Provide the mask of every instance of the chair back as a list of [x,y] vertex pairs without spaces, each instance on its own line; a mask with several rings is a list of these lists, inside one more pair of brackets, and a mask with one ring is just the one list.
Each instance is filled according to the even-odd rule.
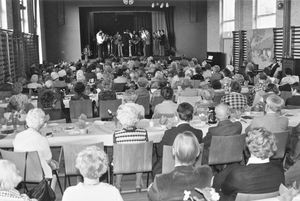
[[113,117],[108,113],[108,109],[111,110],[114,114],[117,111],[118,107],[122,104],[122,100],[121,99],[118,99],[114,100],[100,100],[99,103],[99,117],[102,119],[109,119]]
[[118,92],[125,92],[126,84],[127,83],[113,83],[112,88],[113,91]]
[[177,117],[176,116],[176,114],[174,113],[155,113],[152,117],[152,119],[159,119],[163,116],[168,118],[169,119]]
[[[41,181],[44,177],[44,173],[41,164],[39,156],[37,151],[31,152],[17,152],[1,150],[0,151],[3,159],[8,160],[15,164],[20,173],[21,178],[22,176],[23,181],[31,183],[37,183]],[[26,174],[25,173],[25,164],[26,166]],[[26,153],[27,155],[27,161],[26,158]],[[26,176],[26,178],[25,179],[25,174]]]
[[[162,169],[162,174],[168,173],[174,170],[175,162],[174,155],[173,157],[172,150],[172,146],[170,146],[164,145],[163,148]],[[197,158],[195,162],[194,166],[197,167],[201,166],[202,157],[203,149],[203,143],[201,143],[200,146],[200,154]]]
[[70,100],[70,118],[73,119],[77,119],[81,114],[85,114],[88,118],[92,118],[93,117],[92,106],[92,101],[88,99],[86,100]]
[[273,133],[276,139],[277,150],[275,154],[270,158],[276,159],[280,159],[284,158],[289,137],[289,135],[290,131],[287,131],[283,132]]
[[250,194],[238,193],[236,197],[235,201],[248,201],[259,200],[264,199],[271,198],[279,196],[279,192],[277,191],[275,192],[268,193],[256,194]]
[[164,100],[165,99],[161,96],[154,96],[153,98],[152,96],[151,102],[152,110],[154,111],[155,106],[163,102]]
[[50,120],[55,120],[64,119],[63,114],[61,109],[48,108],[44,108],[43,110],[47,116],[47,114],[48,114],[50,118]]
[[179,104],[185,102],[190,103],[194,108],[196,103],[196,102],[200,101],[202,99],[201,96],[189,96],[191,97],[187,96],[178,96],[177,102],[178,106]]
[[8,160],[16,165],[16,167],[19,171],[19,173],[23,180],[24,176],[25,170],[25,160],[26,152],[18,152],[8,151],[0,149],[0,154],[1,152],[2,159]]
[[213,102],[218,103],[216,104],[220,103],[222,98],[225,94],[225,92],[215,92],[215,95],[213,99]]
[[65,166],[65,171],[66,175],[78,175],[80,174],[76,167],[75,166],[78,153],[87,147],[92,146],[96,146],[102,149],[104,149],[104,147],[103,142],[95,143],[91,143],[85,144],[81,142],[77,142],[79,143],[72,143],[64,144],[63,147],[63,154]]
[[40,158],[37,151],[33,151],[35,152],[28,152],[26,163],[26,177],[25,182],[29,182],[38,183],[44,178],[44,174],[40,159]]
[[150,95],[148,96],[138,96],[136,102],[136,104],[142,105],[144,107],[145,111],[145,115],[149,115],[150,113]]
[[147,172],[152,171],[152,156],[153,142],[144,142],[146,143],[114,144],[113,147],[113,160],[114,166],[113,170],[114,174],[124,174],[128,173]]
[[245,144],[245,135],[234,135],[232,136],[212,136],[211,145],[210,144],[209,155],[209,165],[221,164],[225,164],[229,163],[238,162],[242,161],[243,157],[243,152]]

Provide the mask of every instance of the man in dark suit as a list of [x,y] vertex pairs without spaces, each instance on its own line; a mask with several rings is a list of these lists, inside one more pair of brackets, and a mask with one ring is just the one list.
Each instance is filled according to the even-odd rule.
[[157,160],[155,164],[153,166],[153,175],[158,174],[160,174],[162,170],[162,164],[163,146],[165,145],[172,146],[174,141],[174,140],[179,133],[183,133],[185,131],[189,131],[193,133],[196,137],[197,138],[199,143],[202,143],[202,138],[203,134],[201,130],[193,128],[189,123],[192,120],[194,111],[193,107],[191,104],[184,102],[179,105],[177,109],[178,116],[180,120],[176,127],[172,127],[171,129],[166,130],[163,137],[161,142],[158,144],[157,149]]
[[174,141],[173,147],[172,151],[175,158],[175,166],[174,170],[169,173],[160,175],[155,177],[154,182],[149,186],[148,191],[148,197],[150,201],[159,201],[163,200],[166,201],[183,200],[184,190],[192,192],[190,196],[196,196],[200,198],[198,199],[204,198],[196,192],[194,188],[196,187],[201,189],[206,187],[210,187],[213,174],[209,166],[201,166],[196,168],[192,167],[196,159],[200,153],[200,148],[197,137],[190,132],[185,132],[178,134]]
[[274,57],[273,60],[272,65],[271,63],[268,67],[270,68],[271,72],[270,71],[270,76],[273,77],[278,67],[280,67],[277,61],[276,57]]
[[214,127],[210,127],[207,134],[204,138],[203,140],[204,144],[203,160],[203,164],[207,164],[208,162],[209,149],[211,142],[212,136],[228,136],[237,135],[241,134],[242,130],[242,125],[239,121],[233,122],[229,120],[230,114],[229,106],[225,104],[222,103],[215,107],[216,117],[219,122],[218,125]]

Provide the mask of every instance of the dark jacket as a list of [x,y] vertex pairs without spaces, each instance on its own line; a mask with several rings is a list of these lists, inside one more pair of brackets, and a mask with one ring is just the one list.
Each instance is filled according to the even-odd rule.
[[170,129],[166,130],[163,137],[161,142],[158,144],[157,149],[157,160],[155,164],[154,163],[153,171],[154,175],[157,174],[161,173],[162,169],[162,164],[163,146],[165,145],[172,146],[174,141],[176,137],[179,133],[183,133],[185,131],[189,131],[193,133],[196,137],[198,139],[199,143],[202,143],[202,138],[203,134],[201,130],[193,128],[190,124],[186,123],[184,123],[177,126],[178,127],[173,127]]
[[207,135],[206,135],[203,140],[204,144],[203,160],[202,158],[203,164],[207,164],[208,163],[209,149],[211,142],[212,136],[228,136],[237,135],[241,134],[242,130],[242,124],[239,122],[232,122],[229,120],[223,120],[225,121],[220,121],[217,126],[208,128],[208,132]]
[[153,183],[149,189],[148,193],[148,197],[150,201],[182,201],[184,196],[184,191],[186,190],[192,192],[191,196],[196,196],[202,199],[201,195],[194,190],[195,187],[200,188],[208,187],[211,185],[212,173],[211,169],[207,166],[203,166],[195,169],[191,166],[177,166],[173,171],[167,174],[156,176]]

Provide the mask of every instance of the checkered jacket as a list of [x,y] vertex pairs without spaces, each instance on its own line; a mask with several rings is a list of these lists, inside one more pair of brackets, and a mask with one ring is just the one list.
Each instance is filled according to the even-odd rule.
[[245,95],[238,93],[234,92],[230,92],[232,93],[226,95],[222,97],[221,102],[227,104],[228,104],[231,109],[244,109],[247,105],[247,97]]

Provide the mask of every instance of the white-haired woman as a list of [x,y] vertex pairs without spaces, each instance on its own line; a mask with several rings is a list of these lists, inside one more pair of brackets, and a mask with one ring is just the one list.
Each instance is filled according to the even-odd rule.
[[[142,143],[148,141],[148,137],[147,132],[145,129],[136,128],[136,124],[139,120],[139,115],[137,110],[133,107],[125,104],[120,106],[117,111],[117,118],[121,125],[122,125],[122,129],[114,132],[114,143]],[[140,192],[142,185],[142,173],[136,173],[136,190]],[[117,175],[116,178],[116,186],[120,191],[121,187],[121,183],[122,175]]]
[[195,187],[200,188],[211,187],[211,180],[213,175],[210,167],[206,166],[201,166],[197,168],[193,166],[197,157],[199,156],[200,152],[200,146],[196,137],[191,131],[186,131],[177,135],[174,141],[172,149],[173,156],[175,157],[175,167],[173,171],[169,173],[160,175],[155,177],[154,181],[151,185],[148,190],[148,196],[150,201],[161,201],[182,200],[184,191],[191,191],[191,196],[199,196],[194,189]]
[[[16,152],[22,152],[37,151],[39,155],[41,162],[42,167],[46,178],[52,178],[52,170],[57,168],[56,162],[52,160],[52,155],[49,144],[47,138],[40,133],[40,129],[43,128],[46,123],[46,116],[43,110],[39,108],[34,108],[27,113],[26,120],[27,129],[17,134],[13,142],[14,150]],[[58,178],[53,177],[51,184],[51,188],[55,189],[56,179]]]
[[31,199],[25,194],[20,194],[15,188],[22,180],[22,179],[15,165],[11,162],[7,160],[0,160],[0,200],[7,201],[36,201],[36,199]]
[[82,200],[91,201],[101,200],[104,201],[123,201],[119,191],[113,186],[107,183],[100,182],[99,179],[107,170],[108,166],[108,159],[106,153],[98,147],[94,146],[90,146],[83,150],[79,153],[76,159],[76,167],[79,171],[83,178],[83,182],[78,183],[76,186],[68,187],[63,194],[62,201],[84,201]]
[[270,161],[270,157],[272,157],[277,150],[276,141],[275,136],[270,132],[263,128],[255,128],[247,133],[246,144],[249,150],[251,155],[246,165],[242,165],[238,164],[232,166],[228,166],[225,170],[215,177],[214,185],[217,189],[221,188],[221,200],[234,201],[236,197],[237,193],[257,194],[262,193],[269,193],[278,191],[280,184],[285,182],[284,175],[284,171],[282,165],[277,161]]

